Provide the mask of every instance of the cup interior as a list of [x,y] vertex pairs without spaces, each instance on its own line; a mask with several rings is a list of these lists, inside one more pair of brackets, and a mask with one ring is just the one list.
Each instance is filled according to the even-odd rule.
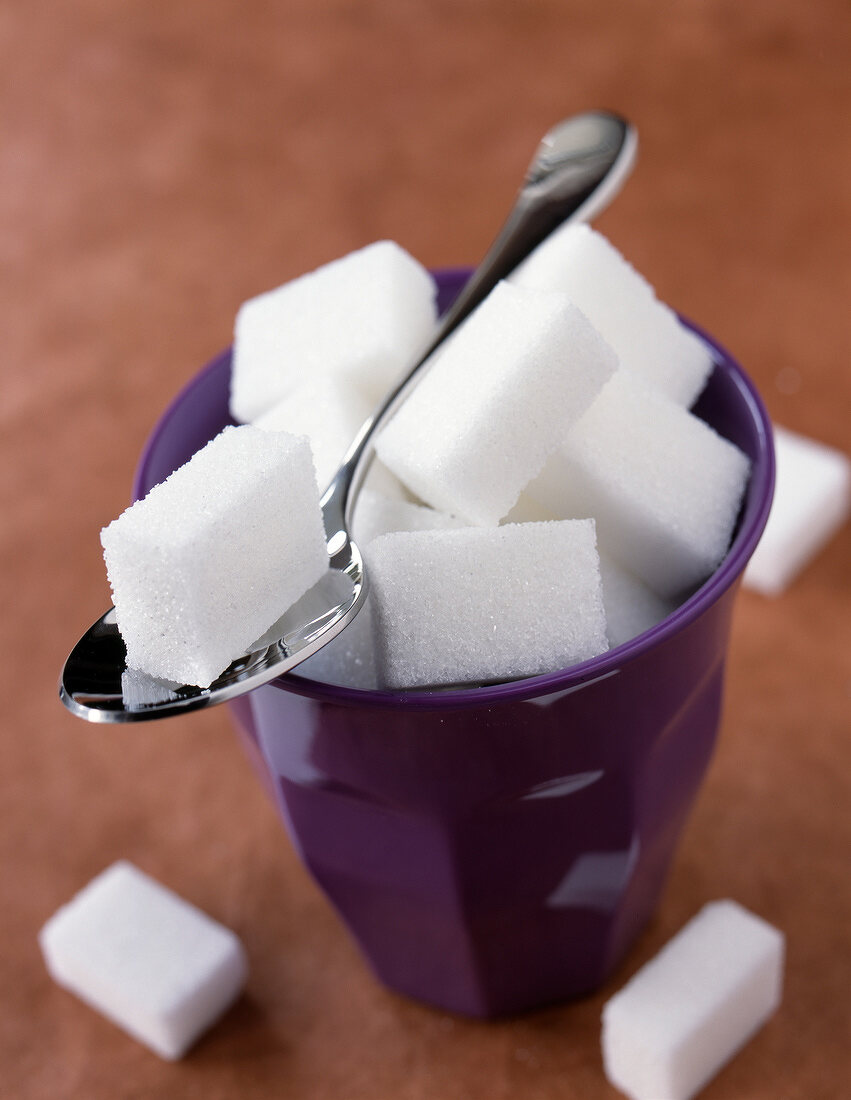
[[[692,411],[748,455],[753,466],[729,551],[718,569],[667,618],[639,636],[599,656],[563,670],[499,684],[443,690],[378,691],[343,687],[299,675],[297,670],[272,682],[277,688],[333,702],[342,703],[434,708],[476,706],[507,699],[519,700],[561,691],[606,674],[688,626],[738,581],[764,529],[770,507],[774,482],[774,456],[770,420],[759,394],[744,370],[726,349],[686,317],[679,319],[709,347],[715,364],[706,387]],[[165,409],[147,441],[134,476],[133,499],[139,499],[183,463],[227,425],[235,424],[228,410],[231,349],[226,349],[196,374]],[[436,270],[439,309],[448,308],[470,274],[467,268]]]

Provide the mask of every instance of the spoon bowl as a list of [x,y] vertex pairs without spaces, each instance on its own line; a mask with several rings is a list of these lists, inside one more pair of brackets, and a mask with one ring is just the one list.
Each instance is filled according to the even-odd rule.
[[90,721],[115,723],[161,718],[232,700],[296,667],[339,634],[363,606],[369,584],[362,557],[348,530],[356,498],[373,456],[373,437],[421,378],[433,353],[487,296],[554,229],[568,220],[590,220],[615,197],[633,167],[638,142],[634,127],[618,116],[604,112],[589,112],[557,123],[541,140],[505,225],[449,310],[443,315],[431,340],[400,385],[363,424],[321,501],[331,568],[326,578],[297,601],[244,655],[233,661],[208,688],[163,682],[126,668],[126,650],[111,608],[82,637],[66,661],[60,681],[60,699],[73,714]]

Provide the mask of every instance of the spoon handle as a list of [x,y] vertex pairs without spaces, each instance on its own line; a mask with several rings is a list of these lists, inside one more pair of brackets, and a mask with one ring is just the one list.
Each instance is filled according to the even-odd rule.
[[594,111],[573,117],[556,124],[541,140],[507,220],[482,261],[449,310],[441,318],[432,340],[404,379],[361,428],[346,455],[343,464],[323,496],[322,505],[330,551],[343,550],[348,540],[346,532],[354,501],[374,453],[372,442],[375,432],[391,416],[412,387],[413,382],[432,354],[484,299],[499,281],[508,276],[552,231],[567,220],[588,220],[605,207],[619,191],[633,167],[637,146],[637,133],[627,121],[611,113]]

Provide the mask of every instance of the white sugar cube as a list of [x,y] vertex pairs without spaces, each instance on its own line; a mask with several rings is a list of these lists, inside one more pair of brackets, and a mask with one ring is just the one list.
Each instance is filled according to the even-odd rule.
[[604,1006],[602,1044],[605,1071],[610,1082],[634,1100],[689,1100],[735,1054],[777,1008],[781,998],[784,938],[780,931],[731,900],[710,903],[694,918]]
[[617,353],[623,366],[638,373],[682,406],[690,407],[704,386],[713,366],[712,358],[705,345],[683,326],[670,308],[658,300],[652,287],[599,232],[586,225],[568,223],[551,234],[510,277],[517,285],[563,291],[573,300]]
[[179,1059],[194,1041],[224,1012],[241,990],[248,974],[244,948],[235,934],[127,862],[119,861],[100,874],[46,922],[38,937],[47,967],[53,979],[167,1060]]
[[323,493],[338,469],[356,434],[372,410],[372,404],[352,386],[332,378],[319,377],[306,382],[265,412],[253,422],[255,427],[268,431],[285,431],[290,433],[307,435],[310,440],[319,488]]
[[369,690],[381,687],[376,670],[374,628],[371,597],[368,595],[364,606],[350,623],[335,637],[295,670],[298,675],[313,680],[361,690]]
[[126,668],[121,677],[121,684],[123,704],[129,710],[140,710],[152,704],[170,701],[178,698],[177,693],[181,685],[176,682],[154,677],[135,668]]
[[[609,647],[614,648],[637,636],[660,622],[676,608],[676,601],[661,598],[639,578],[624,568],[604,550],[598,539],[598,548],[603,601],[606,619],[606,631]],[[540,522],[557,518],[525,491],[504,522]]]
[[595,517],[601,547],[664,599],[678,597],[713,573],[728,549],[750,468],[748,457],[699,419],[627,371],[618,371],[585,415],[568,430],[564,444],[526,491],[560,517]]
[[550,452],[556,448],[567,426],[585,411],[618,364],[615,355],[579,311],[562,294],[521,290],[504,282],[499,284],[436,357],[425,377],[378,437],[376,447],[380,458],[423,502],[479,525],[495,525],[515,504],[524,485],[538,473]]
[[363,483],[363,491],[375,492],[386,498],[403,501],[413,501],[413,496],[399,480],[378,458],[373,455]]
[[308,439],[244,426],[225,429],[182,467],[102,531],[101,538],[119,628],[127,649],[127,665],[151,676],[206,687],[328,570],[328,557],[317,486]]
[[395,531],[409,531],[459,527],[466,526],[462,520],[447,513],[408,501],[388,497],[365,488],[358,496],[355,508],[352,527],[355,540],[362,550],[379,535]]
[[243,303],[235,322],[230,401],[231,414],[239,421],[251,421],[310,378],[341,377],[361,390],[372,404],[377,402],[408,369],[432,336],[436,319],[436,285],[430,274],[397,244],[381,240]]
[[776,483],[774,497],[766,528],[744,574],[743,582],[745,586],[768,595],[780,594],[844,523],[851,510],[851,464],[846,454],[775,425]]
[[555,671],[606,651],[605,623],[593,522],[588,520],[394,533],[381,536],[369,545],[368,560],[376,628],[379,677],[392,688],[502,680]]
[[[384,686],[378,679],[375,657],[375,628],[372,611],[372,597],[368,596],[365,606],[344,630],[298,668],[298,675],[328,683],[359,689],[374,689]],[[396,497],[388,497],[368,489],[363,489],[358,496],[352,524],[354,538],[364,554],[368,575],[372,577],[369,546],[375,538],[392,531],[412,531],[454,528],[462,526],[462,521],[445,513]]]
[[509,512],[502,520],[502,524],[511,523],[540,522],[566,517],[553,515],[551,511],[524,490],[520,495],[516,503]]
[[675,602],[661,598],[637,577],[624,569],[608,555],[600,551],[600,566],[603,599],[607,625],[607,636],[610,647],[614,648],[637,636],[663,620],[675,608]]

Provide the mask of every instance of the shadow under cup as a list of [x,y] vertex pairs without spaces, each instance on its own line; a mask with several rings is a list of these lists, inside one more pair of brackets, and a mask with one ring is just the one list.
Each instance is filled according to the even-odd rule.
[[[718,730],[730,621],[737,584],[767,520],[775,468],[768,417],[748,377],[723,349],[697,329],[717,363],[695,412],[749,455],[754,466],[731,549],[716,573],[670,617],[636,639],[567,671],[491,686],[441,692],[384,692],[347,689],[289,674],[230,705],[242,738],[264,784],[275,799],[300,857],[350,930],[379,979],[390,988],[447,1010],[480,1017],[512,1013],[590,992],[608,978],[648,920],[659,898],[679,835],[709,762]],[[193,379],[162,416],[145,448],[133,488],[137,498],[181,464],[226,424],[231,353],[225,352]],[[467,271],[439,272],[440,301],[444,309],[461,287]]]

